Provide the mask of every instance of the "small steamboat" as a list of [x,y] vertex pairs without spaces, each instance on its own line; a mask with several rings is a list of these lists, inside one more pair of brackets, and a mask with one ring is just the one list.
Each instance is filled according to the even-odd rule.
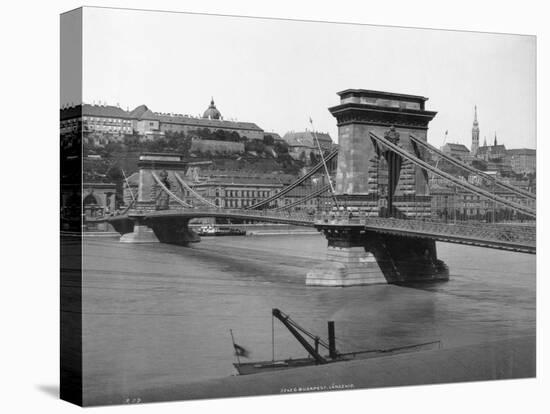
[[[273,349],[273,359],[270,361],[242,362],[241,358],[247,358],[248,352],[241,346],[235,343],[231,330],[231,334],[237,362],[233,364],[239,375],[246,375],[272,371],[276,371],[307,366],[328,364],[359,359],[366,359],[425,350],[440,348],[440,341],[434,341],[383,349],[373,349],[342,353],[336,349],[335,340],[335,326],[333,321],[328,321],[328,342],[301,327],[287,315],[278,309],[272,309],[272,317],[278,319],[300,343],[308,353],[308,358],[292,358],[280,360],[274,360],[274,343],[272,339]],[[321,348],[325,349],[325,354],[322,353]]]
[[246,231],[236,228],[231,227],[215,226],[202,226],[196,231],[201,236],[242,236],[246,235]]

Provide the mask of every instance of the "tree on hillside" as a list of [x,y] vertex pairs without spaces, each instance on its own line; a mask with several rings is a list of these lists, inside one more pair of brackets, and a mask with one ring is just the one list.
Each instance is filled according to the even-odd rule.
[[110,182],[117,183],[121,183],[124,178],[121,169],[118,165],[112,165],[107,171],[105,175],[109,180]]
[[144,145],[146,150],[152,152],[166,152],[174,149],[169,145],[167,139],[163,137],[160,137],[144,143],[146,145]]
[[122,144],[118,143],[120,142],[111,141],[103,148],[105,155],[113,154],[111,153],[119,151],[122,149]]
[[177,147],[177,151],[187,157],[189,155],[191,148],[192,144],[192,140],[190,136],[185,136],[185,137],[179,140],[178,143]]
[[214,132],[214,136],[215,140],[226,141],[226,131],[222,130],[223,129],[219,129]]
[[124,136],[123,141],[124,145],[128,147],[134,147],[138,146],[140,142],[139,137],[137,134],[133,134],[129,135],[129,134]]
[[265,150],[265,145],[262,141],[256,140],[252,140],[245,143],[245,150],[248,151],[254,151],[259,154],[264,152]]
[[311,165],[315,165],[316,164],[320,161],[320,157],[315,154],[316,153],[312,151],[311,153],[310,151],[310,161]]
[[231,141],[236,142],[240,142],[241,140],[241,136],[235,131],[234,131],[230,133]]
[[170,147],[177,147],[178,144],[181,139],[185,138],[185,134],[181,131],[165,131],[165,139],[167,143]]
[[482,171],[486,171],[487,167],[487,165],[485,161],[477,159],[473,159],[475,160],[472,160],[472,167]]
[[288,145],[287,143],[283,141],[284,142],[276,142],[275,141],[274,148],[278,155],[284,154],[288,154],[289,150],[288,149]]

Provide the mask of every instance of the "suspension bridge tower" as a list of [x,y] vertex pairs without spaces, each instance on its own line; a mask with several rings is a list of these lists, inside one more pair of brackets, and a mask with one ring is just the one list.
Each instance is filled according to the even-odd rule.
[[[188,220],[180,221],[168,218],[152,223],[145,223],[145,216],[148,212],[168,210],[179,207],[179,203],[174,198],[186,198],[185,191],[180,182],[181,178],[191,166],[209,165],[211,162],[186,162],[182,154],[172,153],[153,153],[147,152],[140,154],[138,164],[138,171],[126,181],[128,197],[124,197],[134,212],[129,212],[128,231],[122,235],[120,241],[127,243],[140,243],[163,242],[187,245],[201,239],[188,226]],[[132,186],[128,181],[135,182],[137,177],[137,185]]]
[[[336,193],[341,205],[352,206],[371,215],[379,215],[383,214],[413,216],[430,216],[430,201],[427,175],[419,168],[394,156],[388,151],[376,144],[369,136],[370,131],[384,137],[408,151],[422,155],[409,138],[410,133],[426,141],[428,125],[437,113],[425,110],[425,102],[428,98],[418,96],[358,89],[349,89],[338,93],[341,100],[340,105],[328,108],[337,121],[340,147],[336,180]],[[381,211],[380,206],[386,207]]]
[[[426,152],[409,138],[410,133],[426,142],[428,125],[437,113],[425,109],[426,97],[360,89],[348,89],[338,93],[341,104],[328,109],[338,122],[339,147],[335,194],[338,204],[346,209],[346,214],[367,217],[428,218],[432,214],[427,172],[371,139],[371,133],[383,138],[422,159],[426,158]],[[328,240],[327,260],[308,273],[306,283],[310,285],[339,286],[449,278],[443,262],[437,260],[435,242],[427,239],[404,238],[396,235],[381,235],[339,224],[316,226]]]

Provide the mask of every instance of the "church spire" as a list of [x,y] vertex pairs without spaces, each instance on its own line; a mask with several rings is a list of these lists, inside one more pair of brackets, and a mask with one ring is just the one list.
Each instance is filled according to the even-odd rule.
[[494,146],[497,146],[497,135],[495,130],[494,142]]
[[477,105],[475,105],[474,110],[474,118],[472,130],[472,137],[471,152],[474,157],[477,154],[479,146],[479,133],[480,133],[478,121],[477,116]]

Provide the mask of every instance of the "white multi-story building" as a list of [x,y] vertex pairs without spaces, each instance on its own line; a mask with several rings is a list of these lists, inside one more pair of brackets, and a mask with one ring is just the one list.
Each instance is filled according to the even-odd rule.
[[68,107],[61,109],[61,135],[82,131],[85,142],[95,145],[105,145],[108,139],[100,135],[109,135],[111,139],[128,134],[137,134],[143,139],[153,139],[168,132],[180,132],[187,133],[201,129],[206,129],[213,133],[219,130],[237,134],[236,139],[245,137],[249,140],[264,140],[264,131],[254,123],[223,119],[213,100],[202,116],[193,117],[189,115],[161,113],[151,111],[146,105],[141,105],[130,111],[126,111],[117,106],[105,105],[92,105],[86,104]]

